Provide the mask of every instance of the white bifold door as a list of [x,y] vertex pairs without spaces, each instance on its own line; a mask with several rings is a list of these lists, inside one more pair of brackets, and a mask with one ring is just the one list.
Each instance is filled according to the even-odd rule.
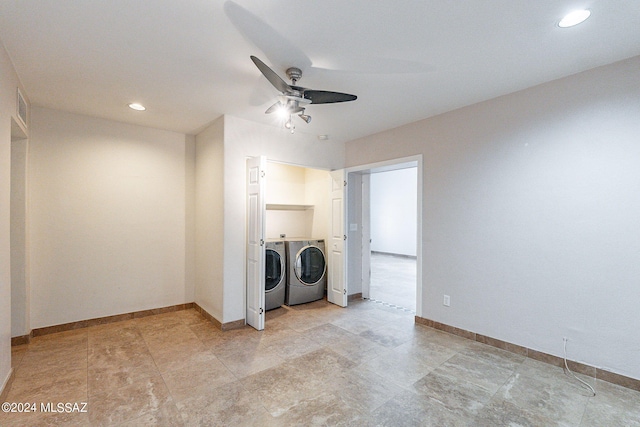
[[266,158],[262,156],[247,159],[247,236],[246,295],[247,299],[246,310],[246,323],[258,330],[263,330],[265,322],[265,245],[265,176]]
[[328,301],[335,304],[343,307],[347,307],[346,270],[346,233],[345,226],[346,210],[345,206],[347,186],[347,176],[344,170],[338,170],[330,172],[331,176],[330,219],[330,238],[326,250],[328,254],[328,273],[327,295]]

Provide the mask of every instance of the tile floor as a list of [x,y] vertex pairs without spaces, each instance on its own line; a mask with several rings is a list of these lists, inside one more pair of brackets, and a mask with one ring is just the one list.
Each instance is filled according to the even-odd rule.
[[415,314],[416,306],[416,259],[412,258],[397,256],[375,252],[371,252],[370,298],[375,301],[393,305],[407,309]]
[[412,314],[368,301],[354,301],[345,309],[320,301],[304,305],[280,308],[267,313],[267,328],[261,332],[246,328],[222,333],[192,309],[35,338],[31,344],[12,348],[15,380],[7,398],[9,402],[61,403],[88,402],[86,413],[0,413],[0,426],[76,425],[81,426],[336,426],[640,426],[640,393],[588,378],[598,392],[595,398],[560,369],[469,340],[415,324]]

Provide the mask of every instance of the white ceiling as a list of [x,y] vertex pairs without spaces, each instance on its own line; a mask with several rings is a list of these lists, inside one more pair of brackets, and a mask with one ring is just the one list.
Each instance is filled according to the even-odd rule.
[[[32,104],[185,133],[195,133],[224,113],[263,123],[274,123],[274,117],[263,112],[276,100],[277,93],[248,58],[255,54],[286,79],[284,69],[294,65],[304,70],[300,86],[356,94],[359,100],[347,103],[309,106],[306,111],[314,118],[309,125],[296,118],[296,132],[330,135],[332,140],[350,140],[640,54],[640,1],[636,0],[419,0],[326,0],[321,1],[179,0],[0,0],[0,36],[11,57]],[[558,28],[557,20],[575,8],[590,8],[593,16],[584,23],[569,29]],[[148,107],[146,112],[131,111],[126,104],[137,101]]]

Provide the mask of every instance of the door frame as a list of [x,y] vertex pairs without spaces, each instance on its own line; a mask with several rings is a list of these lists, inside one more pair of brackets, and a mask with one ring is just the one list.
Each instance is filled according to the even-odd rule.
[[[397,170],[411,165],[417,167],[417,213],[416,236],[416,316],[423,317],[422,308],[422,291],[423,287],[422,278],[423,263],[422,236],[423,200],[423,155],[415,155],[406,157],[350,167],[345,169],[346,175],[353,174],[365,175],[374,172],[380,172]],[[362,204],[362,214],[359,220],[360,224],[369,224],[370,221],[363,219],[369,216],[370,208],[369,198],[363,197],[363,188],[353,188],[353,183],[358,181],[347,179],[347,194],[348,200],[345,204],[345,208],[353,202],[355,197],[359,197]],[[361,258],[360,262],[353,262],[354,260],[348,258],[355,256],[347,250],[347,259],[346,266],[349,270],[347,273],[348,277],[353,277],[353,266],[359,267],[360,271],[354,273],[362,279],[364,278],[366,267],[366,261],[360,253]],[[356,237],[361,241],[366,238],[362,231],[361,226]],[[363,288],[363,295],[368,292],[368,288],[366,293]],[[363,284],[369,281],[363,280]],[[367,229],[365,233],[370,232]]]

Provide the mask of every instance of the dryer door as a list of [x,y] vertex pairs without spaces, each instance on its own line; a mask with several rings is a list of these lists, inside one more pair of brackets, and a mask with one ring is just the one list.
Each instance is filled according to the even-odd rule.
[[284,273],[283,262],[282,258],[278,252],[272,249],[266,249],[266,258],[265,262],[266,266],[265,281],[265,291],[269,292],[275,288],[282,281],[282,277]]
[[305,246],[297,253],[294,268],[296,276],[300,282],[306,285],[313,285],[320,281],[323,277],[326,269],[326,264],[323,252],[317,246]]

